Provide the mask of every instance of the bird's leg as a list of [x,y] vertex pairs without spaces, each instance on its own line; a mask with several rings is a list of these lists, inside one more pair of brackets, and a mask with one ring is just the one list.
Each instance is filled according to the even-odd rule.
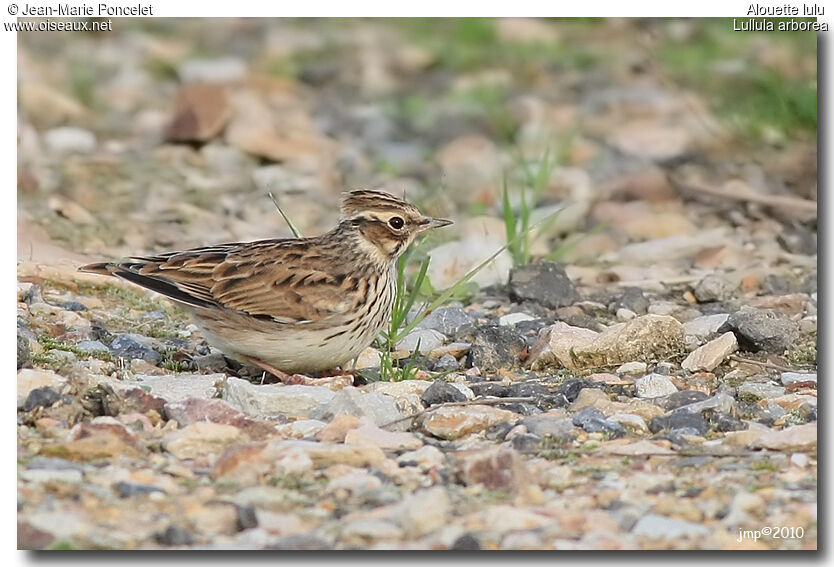
[[348,376],[355,377],[358,373],[356,369],[348,370],[342,369],[337,367],[333,367],[335,368],[328,369],[321,372],[321,377],[329,377]]
[[[297,374],[291,375],[255,357],[238,357],[257,366],[276,377],[284,384],[305,384],[309,378],[305,376]],[[262,376],[262,385],[264,381]]]
[[352,386],[355,374],[352,372],[335,371],[338,373],[332,374],[323,373],[322,378],[313,378],[300,374],[289,374],[280,370],[272,365],[254,357],[245,357],[245,360],[259,367],[280,379],[283,384],[292,385],[306,385],[325,386],[335,390],[339,390],[346,386]]

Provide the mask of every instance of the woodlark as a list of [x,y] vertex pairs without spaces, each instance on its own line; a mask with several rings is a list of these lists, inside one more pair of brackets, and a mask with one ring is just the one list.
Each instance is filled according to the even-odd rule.
[[324,235],[308,238],[274,239],[212,246],[151,256],[132,257],[132,261],[96,263],[79,268],[83,271],[116,276],[157,292],[185,305],[205,334],[207,341],[235,359],[255,364],[285,381],[290,373],[310,373],[345,365],[367,348],[389,320],[396,293],[396,260],[420,232],[448,225],[453,221],[424,217],[416,207],[383,191],[359,190],[343,194],[339,225]]

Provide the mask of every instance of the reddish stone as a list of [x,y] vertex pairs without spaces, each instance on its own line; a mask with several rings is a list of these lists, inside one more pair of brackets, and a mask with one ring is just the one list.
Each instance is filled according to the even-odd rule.
[[161,414],[166,403],[164,399],[153,395],[139,387],[122,390],[116,390],[111,388],[107,388],[105,394],[102,398],[102,404],[105,415],[113,416],[117,416],[124,413],[134,413],[145,414],[152,410]]
[[517,491],[528,485],[529,475],[520,454],[513,449],[503,448],[463,452],[457,455],[458,472],[462,481],[467,485],[483,484],[487,489],[507,489],[513,491]]
[[237,427],[254,439],[260,440],[276,434],[276,430],[272,424],[262,421],[251,419],[243,413],[233,408],[223,400],[217,399],[207,399],[191,398],[180,402],[172,402],[165,404],[164,411],[167,419],[174,419],[181,428],[197,422],[209,422],[230,425]]
[[28,523],[24,522],[17,522],[17,549],[42,550],[49,546],[55,540],[54,536],[50,534],[32,526]]

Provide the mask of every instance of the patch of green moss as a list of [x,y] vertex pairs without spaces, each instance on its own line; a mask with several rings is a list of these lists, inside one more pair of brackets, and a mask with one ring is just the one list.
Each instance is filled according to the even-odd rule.
[[751,470],[758,472],[777,472],[780,468],[777,464],[772,461],[768,459],[761,459],[763,460],[758,460],[751,463]]
[[49,337],[39,337],[38,341],[45,350],[45,351],[56,350],[71,352],[80,358],[95,358],[106,361],[112,361],[113,357],[109,352],[97,351],[88,351],[81,349],[74,345],[53,339]]
[[802,338],[789,349],[786,354],[786,359],[791,366],[803,368],[816,368],[817,364],[817,333],[813,333]]
[[54,542],[47,547],[48,550],[57,551],[77,550],[81,549],[73,543],[69,541],[65,540],[59,540]]

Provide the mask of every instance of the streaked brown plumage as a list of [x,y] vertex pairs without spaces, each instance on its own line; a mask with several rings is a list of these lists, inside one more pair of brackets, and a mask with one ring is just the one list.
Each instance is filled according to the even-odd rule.
[[423,216],[415,206],[381,191],[361,190],[343,194],[340,224],[325,235],[310,238],[280,239],[226,244],[144,257],[133,257],[133,261],[96,263],[81,267],[82,271],[116,276],[162,294],[187,306],[208,341],[231,357],[255,363],[274,374],[315,372],[346,364],[370,344],[389,320],[395,296],[395,261],[421,231],[451,224],[451,221]]

